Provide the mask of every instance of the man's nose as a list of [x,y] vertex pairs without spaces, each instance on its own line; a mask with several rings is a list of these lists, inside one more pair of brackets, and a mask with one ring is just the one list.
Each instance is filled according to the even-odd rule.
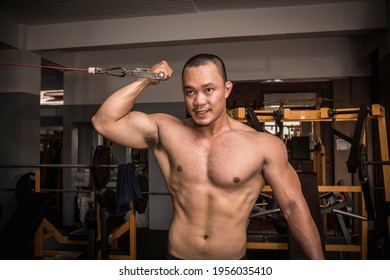
[[199,92],[197,93],[196,94],[194,100],[194,105],[200,106],[199,105],[205,104],[205,101],[206,99],[203,93]]

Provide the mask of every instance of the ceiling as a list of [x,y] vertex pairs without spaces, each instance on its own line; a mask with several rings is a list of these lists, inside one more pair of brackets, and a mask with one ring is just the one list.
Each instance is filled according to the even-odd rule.
[[322,4],[341,2],[346,2],[361,1],[363,0],[2,0],[0,3],[0,15],[4,16],[17,22],[28,26],[33,25],[41,25],[72,22],[113,19],[169,15],[196,13],[211,11],[239,9],[266,8],[288,6]]

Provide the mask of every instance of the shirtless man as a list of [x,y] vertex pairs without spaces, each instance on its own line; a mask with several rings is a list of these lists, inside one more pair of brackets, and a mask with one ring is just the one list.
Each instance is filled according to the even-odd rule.
[[[293,168],[289,165],[285,145],[280,139],[269,134],[257,132],[252,128],[229,117],[226,112],[226,101],[232,89],[232,83],[227,80],[224,64],[217,56],[205,54],[193,57],[185,64],[182,74],[182,86],[185,104],[191,118],[181,120],[166,114],[147,114],[131,110],[137,98],[146,87],[152,84],[157,84],[161,81],[139,78],[111,95],[102,105],[92,120],[94,126],[98,133],[123,146],[139,149],[150,148],[154,154],[173,202],[174,215],[169,233],[168,256],[183,259],[242,259],[246,254],[246,226],[248,217],[265,183],[270,185],[291,231],[309,259],[323,259],[323,254],[319,235],[301,191],[298,178]],[[163,81],[169,79],[174,73],[167,63],[163,61],[150,68],[150,72],[164,72]]]

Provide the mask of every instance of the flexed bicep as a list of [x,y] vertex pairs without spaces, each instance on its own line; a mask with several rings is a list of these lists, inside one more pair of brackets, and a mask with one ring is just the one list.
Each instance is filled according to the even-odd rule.
[[[107,138],[121,145],[133,148],[142,149],[152,147],[152,143],[158,143],[158,130],[157,119],[150,115],[141,112],[131,111],[139,95],[143,92],[145,88],[152,84],[157,84],[160,80],[153,80],[145,78],[139,78],[118,90],[106,99],[92,119],[93,125],[97,132]],[[151,68],[150,71],[155,72],[162,72],[164,76],[161,80],[169,80],[173,73],[167,62],[162,61]]]
[[142,112],[134,111],[128,113],[124,118],[114,123],[112,129],[109,130],[107,137],[108,138],[113,141],[124,146],[132,148],[139,149],[153,148],[159,142],[158,135],[158,125],[156,121],[155,122],[156,116],[154,115],[149,115]]

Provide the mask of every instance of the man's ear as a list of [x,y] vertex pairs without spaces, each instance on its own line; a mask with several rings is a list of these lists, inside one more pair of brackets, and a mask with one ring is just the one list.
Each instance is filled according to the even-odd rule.
[[227,99],[229,96],[231,92],[233,87],[233,83],[231,81],[227,81],[225,84],[225,98]]

